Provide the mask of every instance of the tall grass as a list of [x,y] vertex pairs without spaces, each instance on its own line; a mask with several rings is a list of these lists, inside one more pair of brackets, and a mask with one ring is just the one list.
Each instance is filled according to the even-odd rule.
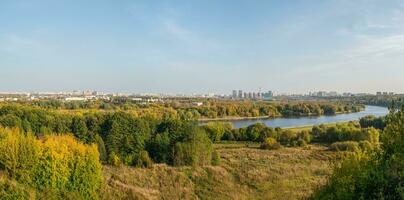
[[332,172],[328,162],[335,157],[336,152],[326,151],[324,147],[312,145],[310,149],[296,148],[285,148],[271,151],[248,147],[244,144],[240,145],[235,148],[235,144],[229,144],[230,148],[226,148],[226,144],[215,146],[221,157],[219,166],[191,167],[171,167],[164,164],[157,164],[148,169],[124,167],[119,168],[104,166],[104,185],[101,191],[101,198],[106,199],[224,199],[300,199],[309,197],[314,189],[325,183],[327,176]]

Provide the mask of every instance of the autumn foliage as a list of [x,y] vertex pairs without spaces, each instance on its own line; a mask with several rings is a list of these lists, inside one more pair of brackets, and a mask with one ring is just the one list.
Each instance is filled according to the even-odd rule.
[[93,199],[97,197],[96,191],[100,188],[102,179],[101,174],[101,165],[99,161],[99,154],[96,145],[85,145],[80,143],[72,136],[67,135],[59,136],[47,136],[42,139],[38,139],[30,133],[25,133],[17,129],[8,129],[0,128],[0,166],[6,173],[11,178],[24,185],[34,188],[39,191],[50,191],[56,196],[67,193],[85,199]]

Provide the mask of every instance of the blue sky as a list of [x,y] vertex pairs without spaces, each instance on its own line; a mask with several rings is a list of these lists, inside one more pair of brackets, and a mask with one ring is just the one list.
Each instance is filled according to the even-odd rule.
[[232,89],[255,90],[261,89],[282,92],[301,93],[317,90],[363,92],[390,91],[404,93],[404,1],[400,0],[261,0],[208,0],[178,1],[88,0],[84,1],[72,0],[37,0],[0,0],[0,91],[51,91],[91,89],[110,92],[136,92],[191,93],[230,93]]

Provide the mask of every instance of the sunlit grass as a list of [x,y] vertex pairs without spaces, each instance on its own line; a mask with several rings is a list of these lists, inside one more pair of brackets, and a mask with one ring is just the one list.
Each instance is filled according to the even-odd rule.
[[120,168],[104,166],[104,173],[105,181],[101,196],[105,199],[113,198],[118,199],[301,199],[310,196],[314,189],[325,183],[327,177],[331,172],[330,161],[335,157],[335,153],[324,150],[327,148],[320,146],[310,146],[310,148],[284,148],[272,151],[258,149],[258,143],[230,143],[226,144],[216,144],[215,148],[221,153],[221,164],[217,166],[209,166],[196,168],[188,167],[171,167],[164,164],[157,164],[148,169],[124,167]]

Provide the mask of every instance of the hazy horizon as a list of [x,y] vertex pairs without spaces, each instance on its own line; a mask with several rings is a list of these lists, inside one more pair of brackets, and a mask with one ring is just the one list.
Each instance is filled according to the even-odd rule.
[[277,1],[140,1],[54,1],[46,0],[35,3],[27,0],[0,0],[0,67],[2,74],[0,81],[0,92],[21,91],[29,92],[50,91],[94,90],[109,92],[142,93],[169,93],[178,94],[207,93],[230,94],[233,89],[250,91],[267,90],[291,93],[307,93],[311,91],[363,92],[374,93],[381,91],[404,93],[404,1],[396,0],[379,1],[375,0]]

